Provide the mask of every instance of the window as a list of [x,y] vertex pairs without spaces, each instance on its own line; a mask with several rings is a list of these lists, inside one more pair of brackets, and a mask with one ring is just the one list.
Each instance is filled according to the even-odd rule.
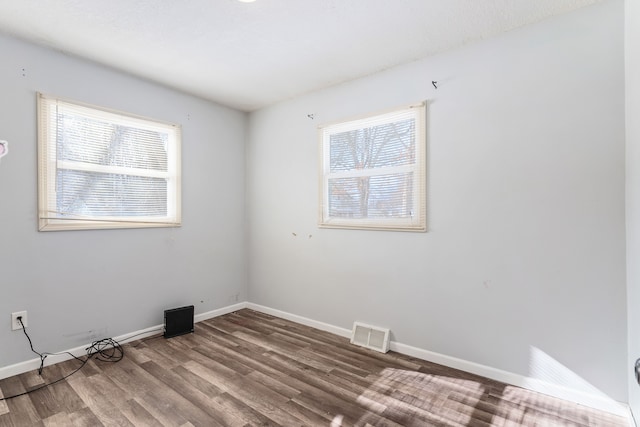
[[419,231],[426,231],[425,152],[426,145],[425,130],[425,105],[421,104],[393,112],[327,126],[320,127],[321,161],[321,206],[319,223],[321,227]]
[[179,226],[181,221],[180,192],[180,154],[181,136],[180,127],[130,115],[62,100],[38,94],[38,174],[39,196],[39,229],[43,231],[87,229],[157,227]]

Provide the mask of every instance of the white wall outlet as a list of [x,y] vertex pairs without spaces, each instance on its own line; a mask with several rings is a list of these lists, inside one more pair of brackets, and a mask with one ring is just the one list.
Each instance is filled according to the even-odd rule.
[[[23,325],[26,327],[28,326],[27,317],[27,311],[22,311],[18,312],[15,312],[11,314],[12,331],[13,330],[18,330],[22,329]],[[20,322],[17,317],[21,317],[22,325]]]

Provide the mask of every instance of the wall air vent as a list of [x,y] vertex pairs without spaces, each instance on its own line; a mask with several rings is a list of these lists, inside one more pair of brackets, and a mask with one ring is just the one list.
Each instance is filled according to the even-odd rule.
[[358,322],[354,322],[350,343],[368,348],[380,352],[385,353],[389,351],[389,338],[390,330],[385,328],[376,327]]

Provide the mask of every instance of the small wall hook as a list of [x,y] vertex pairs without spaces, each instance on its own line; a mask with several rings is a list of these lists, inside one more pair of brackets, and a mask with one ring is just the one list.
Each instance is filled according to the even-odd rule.
[[431,82],[435,89],[438,89],[437,85],[437,81],[433,81]]

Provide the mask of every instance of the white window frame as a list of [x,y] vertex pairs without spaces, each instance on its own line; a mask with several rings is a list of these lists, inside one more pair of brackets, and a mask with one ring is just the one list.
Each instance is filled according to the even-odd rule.
[[[121,112],[37,93],[38,122],[38,207],[39,231],[46,231],[126,228],[175,227],[181,226],[181,126]],[[81,162],[58,160],[56,133],[58,111],[63,111],[66,107],[81,113],[85,113],[110,123],[165,133],[167,137],[167,151],[168,163],[166,172],[149,169],[99,165]],[[59,212],[57,207],[56,180],[58,169],[68,169],[124,175],[163,178],[167,180],[167,216],[85,216]]]
[[[320,188],[319,215],[319,227],[327,228],[360,229],[425,232],[427,228],[426,223],[426,106],[424,102],[387,112],[319,127]],[[344,171],[330,171],[330,141],[331,135],[358,129],[365,129],[373,126],[398,121],[400,116],[404,120],[410,117],[415,120],[415,163],[410,165],[380,168],[355,169]],[[406,172],[412,172],[413,178],[412,205],[414,209],[411,216],[406,218],[349,218],[330,216],[329,201],[329,180],[333,178],[372,176]]]

